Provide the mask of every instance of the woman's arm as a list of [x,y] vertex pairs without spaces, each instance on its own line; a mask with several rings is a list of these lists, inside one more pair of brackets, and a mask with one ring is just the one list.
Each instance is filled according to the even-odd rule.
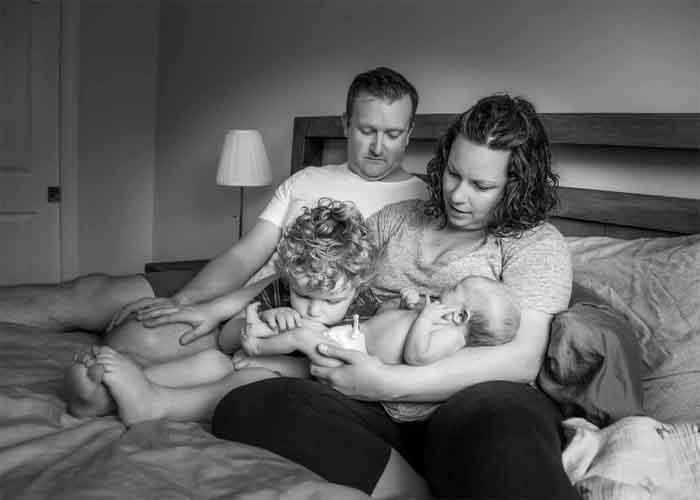
[[443,401],[462,389],[478,383],[494,380],[503,380],[526,383],[533,381],[538,373],[545,352],[552,315],[525,309],[521,314],[521,324],[514,341],[496,346],[466,347],[447,357],[426,366],[386,365],[377,358],[355,351],[350,351],[327,345],[320,348],[322,354],[346,362],[336,369],[312,364],[311,371],[312,375],[330,384],[341,392],[358,399],[380,401]]

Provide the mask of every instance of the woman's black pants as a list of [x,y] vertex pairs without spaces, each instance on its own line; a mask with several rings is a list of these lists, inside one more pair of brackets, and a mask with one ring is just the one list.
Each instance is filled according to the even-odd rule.
[[325,385],[310,380],[279,378],[269,379],[234,389],[217,405],[211,429],[216,436],[265,448],[301,464],[330,481],[372,492],[387,463],[391,447],[401,453],[427,480],[433,494],[439,498],[500,498],[579,499],[564,472],[561,459],[560,412],[554,403],[539,391],[527,385],[507,382],[486,382],[463,390],[441,405],[428,421],[415,424],[396,424],[384,412],[379,404],[353,400]]

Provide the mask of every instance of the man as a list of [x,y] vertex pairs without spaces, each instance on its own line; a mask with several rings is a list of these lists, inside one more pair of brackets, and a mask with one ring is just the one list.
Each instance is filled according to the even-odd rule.
[[[241,287],[255,274],[256,279],[265,277],[267,268],[262,268],[273,254],[285,226],[295,219],[300,207],[312,205],[321,196],[353,201],[366,218],[388,203],[406,199],[427,197],[426,185],[403,169],[402,163],[413,127],[418,98],[415,88],[400,74],[388,68],[380,67],[356,76],[349,88],[343,120],[347,146],[348,164],[305,168],[281,184],[253,228],[230,248],[210,262],[194,276],[176,272],[117,277],[100,274],[84,276],[58,286],[28,286],[0,287],[0,320],[33,325],[65,331],[79,329],[100,332],[119,323],[136,311],[140,320],[151,320],[150,326],[177,322],[172,315],[182,306],[207,301]],[[186,331],[180,340],[184,345],[206,333],[200,329]]]

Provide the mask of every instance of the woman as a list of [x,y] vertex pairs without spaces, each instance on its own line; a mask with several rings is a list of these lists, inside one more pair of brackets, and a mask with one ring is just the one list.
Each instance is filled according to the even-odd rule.
[[[385,208],[369,220],[385,253],[376,273],[375,293],[385,299],[397,296],[407,286],[432,294],[472,274],[500,279],[520,302],[522,320],[514,341],[502,345],[465,348],[428,366],[387,365],[366,354],[321,344],[319,351],[329,358],[328,366],[312,365],[312,373],[318,381],[283,379],[268,380],[231,391],[214,412],[213,433],[218,436],[267,448],[302,464],[326,478],[379,496],[404,456],[427,480],[434,496],[460,498],[578,498],[561,465],[560,413],[556,405],[532,385],[544,356],[552,316],[567,307],[571,288],[571,263],[565,239],[545,218],[555,205],[556,176],[551,169],[551,156],[545,130],[529,101],[496,94],[483,99],[456,119],[440,141],[436,155],[428,166],[431,200],[402,202]],[[376,402],[386,401],[445,402],[426,422],[394,423]]]

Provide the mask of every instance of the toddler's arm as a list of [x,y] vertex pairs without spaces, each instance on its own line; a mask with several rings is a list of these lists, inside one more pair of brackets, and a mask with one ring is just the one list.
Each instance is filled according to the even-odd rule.
[[450,321],[443,319],[446,314],[454,312],[454,308],[446,306],[438,302],[431,303],[426,295],[426,303],[423,309],[411,326],[408,333],[404,347],[403,354],[405,363],[412,365],[425,365],[448,356],[466,345],[462,331]]
[[[242,337],[242,346],[246,353],[252,356],[289,354],[295,351],[301,351],[312,360],[324,359],[317,351],[316,346],[321,343],[335,343],[323,334],[328,328],[321,323],[303,319],[298,321],[299,326],[291,329],[279,332],[271,328],[267,322],[263,322],[257,312],[257,303],[248,306],[246,313],[246,327]],[[277,324],[276,319],[273,324]],[[273,313],[272,318],[276,317]]]

